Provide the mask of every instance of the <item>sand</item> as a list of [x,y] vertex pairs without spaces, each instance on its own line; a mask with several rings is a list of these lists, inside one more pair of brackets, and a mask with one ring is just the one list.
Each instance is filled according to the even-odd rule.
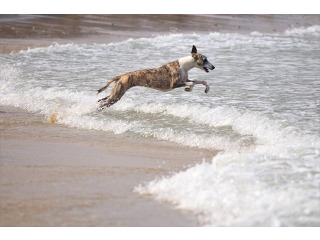
[[185,148],[178,145],[160,141],[152,140],[137,139],[116,135],[106,132],[80,130],[66,127],[58,124],[52,124],[43,116],[30,113],[17,108],[1,106],[0,111],[1,120],[0,171],[0,226],[198,226],[196,218],[190,214],[175,209],[168,205],[156,202],[150,198],[141,196],[133,191],[135,187],[148,181],[179,171],[204,160],[209,161],[215,153],[214,151],[201,150],[193,148]]
[[[210,161],[217,152],[213,151],[182,147],[181,145],[150,139],[136,139],[132,137],[105,132],[73,129],[57,124],[52,124],[43,116],[12,107],[0,106],[0,226],[198,226],[197,218],[190,213],[181,211],[163,203],[157,202],[146,196],[141,196],[133,191],[135,187],[151,180],[177,172],[203,161]],[[199,15],[49,15],[13,15],[0,15],[0,53],[5,54],[35,47],[47,46],[55,42],[62,44],[69,43],[106,43],[124,40],[128,38],[149,37],[159,34],[175,33],[210,32],[216,31],[225,32],[248,32],[252,31],[269,32],[283,31],[289,27],[309,26],[319,22],[319,15]]]

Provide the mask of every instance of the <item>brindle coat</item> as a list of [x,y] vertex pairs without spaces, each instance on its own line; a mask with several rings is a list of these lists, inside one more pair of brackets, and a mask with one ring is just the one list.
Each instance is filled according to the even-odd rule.
[[[132,87],[137,86],[142,86],[151,88],[163,91],[168,91],[178,87],[191,86],[185,91],[191,91],[193,86],[194,85],[187,85],[186,82],[191,82],[196,85],[195,81],[189,81],[186,76],[181,76],[181,67],[178,60],[177,60],[157,68],[141,70],[130,72],[123,75],[118,76],[112,79],[103,87],[96,92],[99,93],[107,88],[112,82],[116,82],[113,87],[110,95],[106,97],[99,100],[100,104],[100,109],[103,109],[104,107],[108,107],[115,103],[124,95],[126,91]],[[196,48],[194,47],[192,51],[192,55],[195,61],[203,63],[205,56],[196,53]],[[200,83],[203,84],[204,80]],[[196,63],[199,65],[200,63]]]

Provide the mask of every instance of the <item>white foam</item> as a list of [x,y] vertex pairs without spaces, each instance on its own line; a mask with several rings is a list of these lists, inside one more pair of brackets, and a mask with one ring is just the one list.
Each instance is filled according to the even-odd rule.
[[[231,127],[236,132],[243,136],[248,135],[252,136],[256,139],[256,143],[260,146],[260,151],[264,150],[269,151],[264,147],[274,145],[278,148],[281,146],[287,146],[289,141],[291,146],[307,146],[320,147],[319,139],[315,136],[309,135],[302,136],[295,133],[295,129],[291,127],[286,127],[278,121],[269,119],[268,117],[264,116],[259,113],[248,110],[244,111],[240,111],[234,108],[230,108],[229,106],[220,106],[213,108],[211,108],[197,104],[192,104],[181,103],[177,104],[173,103],[168,104],[156,102],[151,103],[135,104],[133,101],[125,102],[114,107],[116,110],[125,111],[131,110],[139,113],[158,114],[180,118],[185,118],[195,124],[200,124],[215,128],[226,126]],[[173,139],[168,132],[162,136],[155,134],[159,138],[167,140]],[[190,139],[194,139],[197,138],[190,133]],[[196,146],[210,146],[207,144],[199,144]],[[180,140],[175,140],[182,144],[184,143]],[[239,151],[239,144],[237,148]],[[227,148],[221,148],[226,150]],[[231,143],[229,139],[229,144]]]
[[300,35],[311,34],[318,36],[320,35],[320,25],[312,25],[314,26],[306,27],[292,28],[285,31],[284,34],[288,36]]
[[251,35],[256,36],[263,36],[264,34],[260,32],[256,31],[254,31],[250,33]]
[[[320,170],[315,161],[307,161],[303,163],[305,170],[298,179],[292,169],[295,163],[291,164],[289,159],[274,159],[268,154],[228,152],[219,154],[213,158],[211,163],[204,162],[181,172],[169,176],[156,179],[144,185],[137,186],[134,191],[144,195],[149,195],[160,201],[168,202],[180,209],[190,211],[197,215],[201,225],[218,226],[298,226],[302,223],[313,226],[318,224],[317,216],[320,210],[318,204],[320,196],[318,189],[320,181]],[[319,153],[314,157],[319,158]]]
[[29,46],[27,50],[21,50],[20,49],[19,54],[24,54],[41,53],[60,52],[71,49],[75,50],[82,46],[85,46],[85,44],[82,45],[70,43],[71,44],[62,44],[54,43],[46,47],[42,47],[30,48]]
[[284,35],[285,36],[289,36],[308,35],[313,35],[318,36],[320,33],[320,25],[312,25],[314,26],[304,27],[293,27],[286,30],[282,33],[275,32],[273,33],[262,33],[258,31],[254,31],[250,33],[251,36],[264,37],[271,36],[275,36],[275,37]]

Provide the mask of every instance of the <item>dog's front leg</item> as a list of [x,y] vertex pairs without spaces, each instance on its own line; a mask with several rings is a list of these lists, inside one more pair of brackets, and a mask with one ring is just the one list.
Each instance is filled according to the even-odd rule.
[[205,93],[208,93],[210,89],[209,86],[206,81],[194,81],[196,85],[197,84],[203,84],[206,88],[205,89]]
[[189,92],[192,91],[193,86],[197,84],[201,84],[205,86],[206,86],[205,93],[208,93],[210,89],[209,86],[206,81],[192,81],[188,80],[186,83],[186,86],[190,86],[190,88],[186,88],[185,90]]

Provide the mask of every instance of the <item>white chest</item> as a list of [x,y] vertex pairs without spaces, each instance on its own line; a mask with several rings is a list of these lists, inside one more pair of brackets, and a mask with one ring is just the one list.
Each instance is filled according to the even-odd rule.
[[188,71],[194,67],[196,63],[192,56],[189,56],[181,58],[177,61],[179,62],[180,70],[182,81],[187,81],[188,79]]
[[187,81],[188,79],[188,73],[185,69],[180,67],[181,80],[183,81]]

